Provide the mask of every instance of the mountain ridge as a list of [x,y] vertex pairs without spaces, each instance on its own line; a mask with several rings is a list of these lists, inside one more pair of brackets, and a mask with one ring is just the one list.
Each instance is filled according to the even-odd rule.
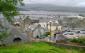
[[85,7],[76,7],[64,6],[60,6],[48,4],[25,4],[24,6],[20,6],[19,5],[18,10],[27,11],[34,11],[32,10],[37,11],[55,11],[68,12],[74,12],[81,13],[85,13]]

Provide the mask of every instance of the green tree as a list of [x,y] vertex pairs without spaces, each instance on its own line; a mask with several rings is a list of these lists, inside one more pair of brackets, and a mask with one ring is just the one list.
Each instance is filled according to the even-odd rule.
[[[0,0],[0,12],[4,16],[5,21],[7,21],[12,24],[15,15],[18,15],[17,7],[18,7],[18,5],[24,4],[22,3],[23,0]],[[0,39],[2,43],[2,40],[4,37],[7,37],[9,35],[10,32],[8,31],[8,29],[7,30],[4,28],[5,30],[1,32],[1,31],[0,31]],[[1,29],[0,30],[1,30]],[[3,43],[2,44],[3,44]]]
[[18,5],[22,4],[22,1],[24,0],[0,0],[0,11],[6,19],[10,22],[14,21],[13,20],[13,17],[18,14],[17,7]]

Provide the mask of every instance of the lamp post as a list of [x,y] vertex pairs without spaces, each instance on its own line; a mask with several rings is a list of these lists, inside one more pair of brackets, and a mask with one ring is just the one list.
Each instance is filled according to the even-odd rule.
[[58,27],[59,23],[58,21],[59,20],[55,21],[56,26],[56,30],[54,31],[58,31]]
[[52,21],[49,21],[50,27],[50,41],[51,39],[51,31],[52,33],[51,27]]

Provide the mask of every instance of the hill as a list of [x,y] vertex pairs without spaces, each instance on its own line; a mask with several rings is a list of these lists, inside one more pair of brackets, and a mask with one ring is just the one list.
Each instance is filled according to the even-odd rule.
[[74,12],[81,13],[85,13],[85,7],[76,7],[64,6],[60,6],[49,4],[25,4],[24,6],[20,6],[19,5],[18,10],[25,11],[53,11],[66,12]]

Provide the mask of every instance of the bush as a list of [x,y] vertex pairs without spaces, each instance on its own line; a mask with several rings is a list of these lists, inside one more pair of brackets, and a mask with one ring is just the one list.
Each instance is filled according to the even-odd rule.
[[45,33],[41,35],[37,35],[36,38],[40,38],[41,39],[47,37],[48,37],[48,35],[52,34],[49,32],[45,32]]
[[46,32],[46,34],[45,32],[46,36],[51,35],[51,32]]
[[77,38],[69,39],[70,42],[80,43],[81,45],[85,45],[85,38],[84,37],[81,37]]
[[4,39],[5,37],[9,36],[9,31],[7,30],[0,32],[0,40]]

